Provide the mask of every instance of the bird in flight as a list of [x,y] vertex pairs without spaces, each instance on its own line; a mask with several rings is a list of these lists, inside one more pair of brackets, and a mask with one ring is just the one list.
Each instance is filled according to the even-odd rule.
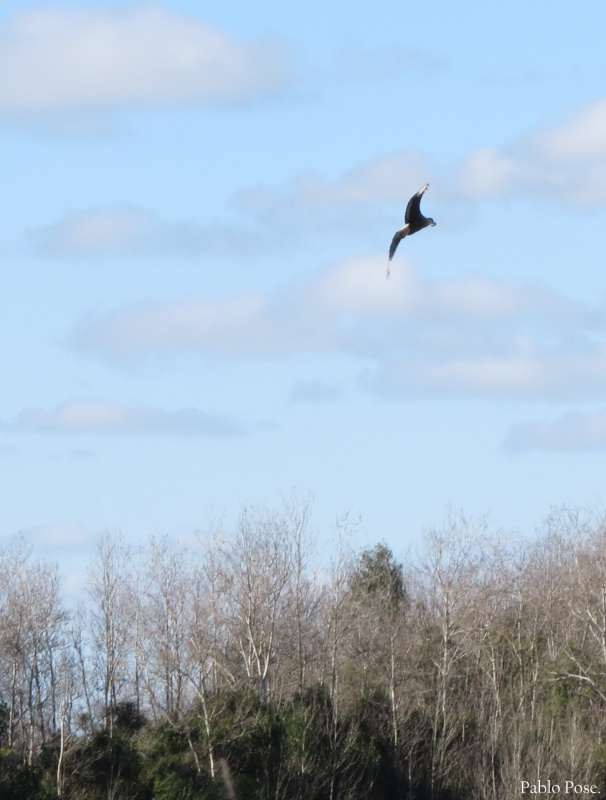
[[420,210],[420,203],[423,195],[429,187],[429,184],[425,184],[416,194],[411,197],[407,205],[405,215],[405,223],[403,227],[394,234],[389,251],[389,258],[387,270],[387,277],[389,277],[390,271],[390,264],[400,241],[405,237],[413,234],[428,226],[435,226],[436,224],[432,218],[428,218],[423,215]]

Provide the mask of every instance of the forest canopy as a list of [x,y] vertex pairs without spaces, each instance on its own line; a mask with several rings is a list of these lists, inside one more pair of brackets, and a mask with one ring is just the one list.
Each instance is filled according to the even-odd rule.
[[533,538],[520,541],[489,530],[487,522],[451,513],[442,525],[423,532],[413,552],[397,556],[384,541],[358,551],[349,548],[347,515],[336,524],[334,555],[328,567],[321,559],[319,545],[330,533],[312,530],[309,502],[296,498],[275,509],[244,507],[233,530],[211,529],[187,549],[163,537],[152,537],[140,548],[131,547],[118,531],[100,535],[84,593],[76,603],[64,599],[59,565],[34,555],[21,536],[0,551],[0,798],[27,799],[231,800],[457,800],[518,798],[522,781],[565,782],[606,789],[606,518],[587,510],[555,510]]

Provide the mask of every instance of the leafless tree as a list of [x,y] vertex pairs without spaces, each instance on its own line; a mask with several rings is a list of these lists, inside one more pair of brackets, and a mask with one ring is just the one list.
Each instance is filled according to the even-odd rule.
[[187,668],[186,662],[187,646],[187,608],[191,598],[191,580],[187,563],[187,552],[182,548],[169,542],[167,538],[152,539],[149,548],[145,573],[145,591],[142,607],[142,626],[144,633],[145,682],[154,714],[176,721],[181,717],[186,697],[184,679]]
[[57,564],[33,558],[31,550],[19,536],[0,557],[0,658],[3,668],[2,693],[8,700],[8,746],[14,746],[17,736],[24,747],[28,762],[32,762],[39,747],[58,731],[62,686],[61,667],[69,667],[66,651],[68,614],[62,604]]
[[431,771],[431,790],[436,792],[440,782],[450,778],[459,767],[453,756],[453,742],[459,737],[462,726],[459,698],[464,684],[464,671],[465,661],[474,648],[477,600],[474,595],[481,589],[481,573],[483,565],[483,542],[486,532],[486,521],[469,522],[462,514],[450,514],[443,528],[426,529],[423,538],[423,554],[418,569],[422,607],[427,615],[428,632],[432,627],[435,632],[435,644],[430,656],[435,676],[435,690]]
[[89,580],[87,589],[90,600],[88,616],[92,650],[91,654],[93,670],[101,688],[102,718],[103,725],[112,735],[114,712],[127,679],[131,637],[128,590],[132,552],[125,544],[123,535],[119,532],[106,532],[99,539],[96,556],[89,569]]
[[270,680],[282,639],[289,626],[284,616],[294,563],[293,532],[288,518],[282,512],[264,509],[256,510],[246,507],[241,513],[236,532],[223,546],[221,553],[221,589],[226,606],[231,612],[231,626],[230,637],[236,644],[247,680],[257,684],[261,699],[267,699],[271,691]]

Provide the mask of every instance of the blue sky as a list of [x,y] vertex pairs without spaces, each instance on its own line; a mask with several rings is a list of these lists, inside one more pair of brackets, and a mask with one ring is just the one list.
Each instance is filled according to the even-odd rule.
[[[0,464],[3,538],[22,530],[34,542],[86,548],[99,530],[119,528],[131,539],[203,529],[212,515],[233,519],[244,504],[271,505],[293,490],[314,495],[315,523],[324,530],[345,510],[361,518],[360,543],[384,540],[397,551],[442,519],[448,505],[508,530],[531,534],[555,504],[602,506],[606,432],[606,278],[604,268],[606,184],[606,68],[603,44],[606,10],[601,2],[533,4],[409,3],[241,3],[17,2],[0,5],[1,252],[4,278],[0,304],[3,389],[0,395]],[[438,225],[401,243],[386,281],[387,250],[410,195],[428,180],[423,209]]]

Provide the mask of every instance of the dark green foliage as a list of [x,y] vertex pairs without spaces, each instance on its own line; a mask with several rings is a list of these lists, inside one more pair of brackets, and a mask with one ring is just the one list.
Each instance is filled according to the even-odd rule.
[[116,704],[113,710],[113,723],[115,727],[126,733],[132,733],[139,730],[144,727],[146,720],[145,715],[140,712],[134,702],[130,701],[123,701]]
[[581,682],[574,677],[579,674],[587,674],[586,670],[590,663],[588,656],[579,648],[571,645],[558,655],[554,662],[550,671],[545,677],[544,688],[548,707],[557,718],[564,719],[565,712],[569,711],[571,707],[577,709],[588,709],[595,698],[595,692],[596,686],[603,694],[606,686],[602,676],[592,685],[588,682]]
[[[216,775],[212,778],[199,709],[195,707],[180,723],[133,724],[131,706],[116,716],[113,733],[103,730],[72,742],[65,759],[64,799],[78,800],[228,800],[229,796],[220,770],[222,759],[228,764],[238,800],[393,800],[464,800],[470,796],[469,780],[462,770],[430,787],[431,752],[443,735],[444,721],[438,720],[439,730],[434,732],[432,718],[421,708],[411,710],[400,730],[402,744],[395,750],[391,736],[391,709],[388,695],[380,685],[369,689],[338,716],[326,686],[320,682],[289,700],[262,703],[254,690],[221,691],[210,699],[216,724],[215,761]],[[54,741],[40,751],[33,766],[27,766],[17,754],[6,749],[0,750],[0,799],[5,800],[48,800],[55,795],[58,743]],[[482,743],[477,721],[470,712],[448,745],[462,762],[471,764]],[[606,789],[606,757],[600,744],[595,755],[597,778]],[[544,742],[546,733],[537,728],[533,740]]]
[[45,800],[53,795],[48,794],[43,790],[42,772],[38,764],[29,766],[15,753],[3,748],[0,752],[0,799],[5,800]]
[[188,800],[198,788],[196,784],[197,773],[187,745],[187,738],[185,732],[165,723],[150,728],[140,740],[139,745],[142,751],[144,776],[147,782],[152,788],[154,798],[175,798],[175,800]]
[[150,788],[143,779],[143,760],[135,740],[128,735],[114,732],[112,736],[106,731],[100,731],[89,738],[82,740],[78,746],[69,751],[65,765],[65,796],[74,800],[103,800],[109,796],[118,800],[147,800],[152,797]]
[[[334,800],[400,800],[402,783],[389,738],[389,703],[380,688],[362,698],[336,722],[332,701],[324,684],[316,684],[287,702],[263,704],[254,691],[221,692],[213,699],[220,711],[215,758],[218,766],[223,758],[229,767],[238,800],[272,800],[278,796],[287,800],[329,800],[332,789]],[[104,730],[81,738],[70,747],[65,760],[64,797],[68,800],[163,800],[227,800],[228,795],[220,769],[212,780],[197,709],[193,708],[190,716],[178,725],[164,723],[133,728],[132,724],[115,725],[112,734]],[[59,743],[55,742],[42,749],[33,768],[27,767],[14,753],[3,751],[0,755],[0,797],[4,800],[45,800],[56,795],[54,786]]]
[[356,704],[345,722],[346,732],[343,743],[344,755],[343,761],[348,764],[351,782],[360,787],[363,796],[380,800],[389,800],[401,797],[400,788],[401,781],[391,741],[389,701],[383,690],[378,688],[366,693]]
[[398,610],[405,598],[404,578],[402,565],[396,561],[392,552],[386,545],[380,543],[362,552],[357,565],[351,577],[350,587],[355,597],[359,600],[379,603],[387,611],[394,612]]
[[8,745],[9,712],[6,703],[0,701],[0,747],[4,747]]

